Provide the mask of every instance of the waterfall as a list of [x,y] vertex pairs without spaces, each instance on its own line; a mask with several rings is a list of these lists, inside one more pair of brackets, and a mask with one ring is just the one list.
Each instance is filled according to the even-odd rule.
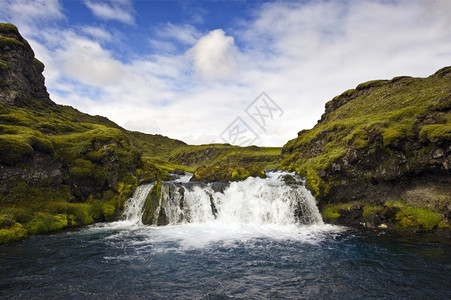
[[[150,225],[162,225],[186,223],[208,223],[217,221],[232,224],[249,224],[260,225],[267,224],[288,225],[295,224],[304,225],[323,224],[321,216],[316,205],[316,201],[309,191],[304,187],[302,179],[289,172],[268,172],[268,178],[264,179],[251,177],[243,181],[226,184],[213,183],[207,184],[180,182],[163,182],[152,185],[139,186],[133,197],[128,200],[125,213],[127,220],[138,220],[142,217],[142,223]],[[292,179],[284,180],[286,176]]]
[[133,196],[127,200],[125,208],[123,215],[125,220],[133,223],[142,224],[141,218],[142,218],[144,204],[154,184],[146,184],[138,186]]

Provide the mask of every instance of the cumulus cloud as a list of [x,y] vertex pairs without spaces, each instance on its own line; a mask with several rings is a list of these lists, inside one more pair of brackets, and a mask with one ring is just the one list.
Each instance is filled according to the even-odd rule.
[[188,57],[193,60],[193,67],[196,74],[208,81],[213,81],[217,79],[227,79],[236,70],[236,59],[237,49],[234,43],[234,38],[230,36],[226,36],[225,32],[221,29],[217,29],[212,31],[211,31],[206,35],[200,38],[197,42],[187,53]]
[[134,24],[134,18],[132,6],[130,1],[119,0],[113,1],[103,2],[88,0],[84,3],[91,11],[96,17],[106,20],[112,20],[122,22],[128,24]]

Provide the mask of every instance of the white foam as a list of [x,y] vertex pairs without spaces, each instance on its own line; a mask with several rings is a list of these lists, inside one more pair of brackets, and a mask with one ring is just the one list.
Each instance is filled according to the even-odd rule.
[[[178,184],[166,183],[162,185],[160,204],[159,209],[164,209],[170,225],[158,227],[142,225],[141,220],[144,203],[154,184],[138,187],[134,196],[128,200],[124,214],[125,220],[116,222],[92,226],[90,231],[112,231],[106,239],[115,240],[126,240],[143,251],[148,251],[149,247],[154,251],[167,251],[193,249],[201,248],[220,244],[231,246],[235,244],[250,243],[263,239],[270,241],[276,241],[280,240],[310,243],[316,243],[320,242],[332,234],[343,231],[343,227],[325,225],[317,208],[315,199],[311,194],[302,184],[302,180],[293,173],[279,171],[268,173],[267,179],[255,178],[251,177],[241,182],[233,182],[221,192],[215,192],[211,186],[185,186]],[[281,178],[286,175],[292,175],[298,183],[293,185],[286,184]],[[215,214],[212,209],[212,202],[217,210]],[[300,213],[301,217],[294,217]]]

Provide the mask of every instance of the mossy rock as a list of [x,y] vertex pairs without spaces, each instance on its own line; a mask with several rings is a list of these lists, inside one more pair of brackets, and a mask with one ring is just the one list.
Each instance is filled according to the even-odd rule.
[[11,34],[11,33],[18,34],[19,33],[18,28],[14,25],[10,23],[0,23],[0,34],[6,34],[4,35]]
[[43,63],[39,60],[36,58],[34,58],[33,63],[33,65],[35,69],[38,73],[42,73],[43,72],[45,67]]
[[8,47],[25,47],[25,45],[21,42],[14,38],[7,37],[1,36],[0,37],[0,48]]
[[442,216],[438,213],[428,208],[415,207],[405,206],[400,209],[396,216],[397,223],[397,227],[403,229],[411,229],[409,228],[426,230],[428,231],[438,227],[442,220]]
[[8,165],[14,165],[22,160],[27,157],[31,157],[34,152],[32,147],[20,137],[15,136],[11,135],[0,135],[0,163]]
[[0,244],[3,244],[12,242],[20,240],[25,238],[29,235],[28,234],[27,230],[24,228],[22,224],[15,222],[13,225],[5,228],[0,228]]
[[159,222],[159,216],[155,216],[157,210],[160,205],[162,195],[161,192],[162,187],[162,183],[161,181],[157,181],[152,188],[152,189],[149,194],[144,205],[142,219],[142,223],[146,225],[156,225],[162,222]]
[[356,88],[357,91],[362,91],[360,90],[368,89],[374,87],[378,87],[383,85],[387,83],[389,81],[387,80],[373,80],[369,81],[359,84]]
[[191,181],[204,182],[224,182],[239,181],[247,179],[249,177],[256,177],[265,178],[266,176],[265,171],[257,166],[250,166],[244,167],[229,165],[223,166],[202,166],[196,169],[192,178],[191,177]]
[[53,215],[48,214],[39,212],[35,214],[35,215],[31,221],[25,224],[25,228],[27,229],[30,234],[42,234],[51,232],[62,229],[68,226],[67,216],[63,214]]

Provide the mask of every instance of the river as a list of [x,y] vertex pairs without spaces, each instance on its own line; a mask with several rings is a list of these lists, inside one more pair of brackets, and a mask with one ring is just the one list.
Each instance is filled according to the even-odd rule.
[[[185,182],[168,183],[168,186],[184,186],[183,206],[176,204],[177,214],[166,212],[169,226],[142,225],[141,218],[145,198],[154,185],[141,186],[128,202],[122,221],[94,225],[75,231],[42,236],[35,236],[20,242],[0,246],[0,298],[9,299],[186,299],[421,299],[451,299],[451,247],[449,242],[431,238],[407,237],[381,231],[364,231],[324,224],[314,204],[314,199],[301,184],[290,186],[280,180],[281,174],[277,173],[266,179],[250,179],[241,183],[234,183],[223,191],[216,192],[208,187],[191,187]],[[212,210],[211,202],[204,195],[211,194],[216,210],[213,217],[209,215]],[[160,209],[169,205],[161,201]],[[170,214],[178,217],[171,221]],[[295,211],[300,217],[293,217]]]

